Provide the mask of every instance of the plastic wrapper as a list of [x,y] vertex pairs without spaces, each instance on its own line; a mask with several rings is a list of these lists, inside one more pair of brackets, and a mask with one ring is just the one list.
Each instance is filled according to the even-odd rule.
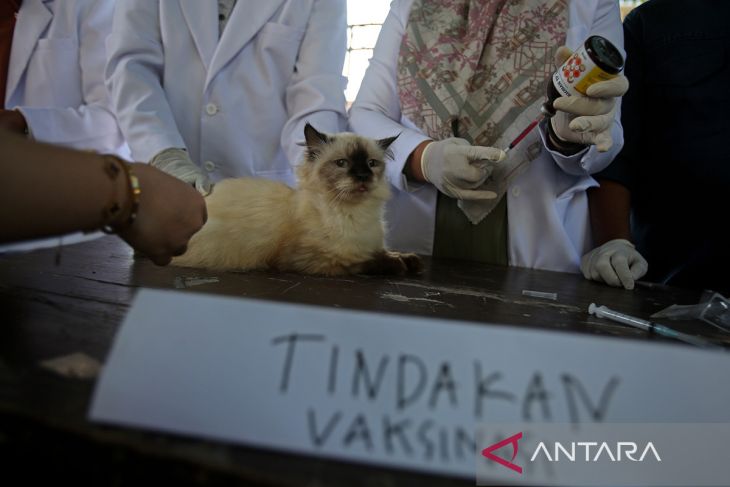
[[653,318],[663,318],[673,320],[687,320],[698,319],[710,324],[726,332],[730,333],[730,301],[719,293],[713,292],[707,292],[703,294],[699,303],[694,305],[672,305],[650,316]]

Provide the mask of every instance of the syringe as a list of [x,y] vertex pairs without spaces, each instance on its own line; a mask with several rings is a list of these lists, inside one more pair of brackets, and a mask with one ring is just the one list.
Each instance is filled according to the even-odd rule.
[[530,131],[536,126],[545,118],[545,114],[541,114],[541,115],[528,125],[509,145],[503,152],[507,153],[529,134]]
[[604,306],[598,306],[594,303],[590,303],[588,310],[589,314],[594,315],[600,318],[604,317],[633,327],[642,329],[651,333],[679,340],[700,347],[721,349],[721,347],[707,340],[674,330],[666,326],[644,320],[633,316],[618,312]]

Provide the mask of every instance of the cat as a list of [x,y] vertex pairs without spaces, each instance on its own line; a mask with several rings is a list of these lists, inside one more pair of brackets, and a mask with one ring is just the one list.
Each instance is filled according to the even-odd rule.
[[283,183],[266,179],[244,178],[221,180],[206,199],[208,220],[201,230],[191,238],[187,251],[172,261],[173,265],[223,270],[241,270],[264,269],[330,276],[357,274],[403,275],[410,272],[421,272],[421,260],[416,254],[391,252],[384,249],[384,206],[391,193],[385,174],[385,160],[389,155],[388,149],[397,137],[375,140],[346,132],[332,135],[319,132],[307,122],[304,130],[306,145],[305,158],[297,168],[298,188],[293,189]]

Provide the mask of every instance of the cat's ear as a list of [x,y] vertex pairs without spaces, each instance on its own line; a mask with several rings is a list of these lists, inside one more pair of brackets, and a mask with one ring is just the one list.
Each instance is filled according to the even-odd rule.
[[394,141],[400,136],[400,133],[395,136],[382,139],[379,139],[375,141],[378,146],[383,150],[386,158],[392,159],[393,155],[389,148]]
[[400,136],[400,133],[395,136],[382,139],[376,140],[376,142],[380,148],[384,151],[387,151],[392,143]]
[[329,143],[330,141],[326,134],[320,132],[315,129],[308,121],[305,125],[304,130],[305,138],[307,146],[311,149],[315,148],[321,145]]
[[320,153],[322,146],[330,142],[330,138],[325,134],[318,131],[310,124],[307,122],[304,129],[305,138],[307,149],[306,154],[307,160],[314,162]]

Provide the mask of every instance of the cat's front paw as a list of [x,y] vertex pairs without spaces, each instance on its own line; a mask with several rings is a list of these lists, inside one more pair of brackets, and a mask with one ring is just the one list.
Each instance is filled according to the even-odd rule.
[[388,252],[388,254],[401,260],[405,266],[406,270],[406,273],[413,274],[417,274],[423,272],[423,264],[421,258],[417,254],[411,253]]
[[365,274],[402,276],[411,273],[421,272],[422,268],[420,257],[415,254],[407,254],[395,252],[383,252],[375,255],[368,261],[362,264],[361,272]]

